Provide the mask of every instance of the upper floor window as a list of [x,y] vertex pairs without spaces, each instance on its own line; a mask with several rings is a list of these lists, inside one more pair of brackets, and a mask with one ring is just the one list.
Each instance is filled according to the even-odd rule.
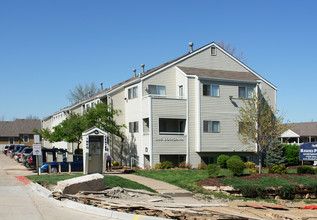
[[94,108],[95,104],[93,101],[91,104],[91,108]]
[[184,135],[185,128],[186,124],[186,120],[184,119],[175,119],[163,118],[159,118],[159,131],[160,135]]
[[29,135],[24,135],[23,137],[23,141],[24,143],[28,143],[29,141]]
[[212,46],[211,49],[211,54],[212,56],[216,56],[217,54],[217,50],[215,46]]
[[148,88],[148,92],[149,94],[164,95],[166,94],[166,90],[165,86],[155,85],[149,85]]
[[253,87],[239,87],[238,94],[239,92],[238,96],[239,94],[239,98],[252,98],[253,92],[254,91]]
[[218,121],[203,121],[203,130],[204,132],[213,133],[219,133],[220,131],[220,122]]
[[135,87],[128,89],[128,99],[133,99],[138,97],[138,86],[135,86]]
[[219,85],[214,85],[204,84],[203,87],[203,95],[206,96],[211,96],[218,97],[220,96]]
[[129,122],[129,132],[132,133],[138,133],[139,131],[139,129],[138,122]]
[[183,91],[183,85],[180,85],[179,88],[179,97],[183,97],[184,96]]

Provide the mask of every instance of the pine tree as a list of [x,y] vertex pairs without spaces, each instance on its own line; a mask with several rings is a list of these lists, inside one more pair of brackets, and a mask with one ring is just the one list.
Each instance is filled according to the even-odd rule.
[[275,139],[269,145],[266,152],[265,164],[267,167],[271,167],[277,165],[286,165],[287,163],[286,157],[285,154],[285,148],[283,144],[281,144],[281,142]]

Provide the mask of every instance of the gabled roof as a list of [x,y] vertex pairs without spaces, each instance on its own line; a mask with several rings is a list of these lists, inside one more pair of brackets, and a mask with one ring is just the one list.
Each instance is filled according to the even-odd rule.
[[39,129],[37,130],[41,129],[41,121],[38,119],[17,119],[14,121],[0,121],[0,137],[17,137],[21,134],[34,134],[33,131],[34,128]]
[[302,122],[304,123],[300,123],[286,124],[290,126],[290,130],[291,130],[300,136],[317,136],[317,122]]
[[234,71],[220,70],[204,69],[188,67],[184,67],[178,66],[178,68],[184,72],[186,74],[191,75],[195,75],[199,77],[215,79],[222,80],[220,79],[231,80],[243,81],[258,82],[256,81],[261,79],[254,75],[249,72],[242,72]]

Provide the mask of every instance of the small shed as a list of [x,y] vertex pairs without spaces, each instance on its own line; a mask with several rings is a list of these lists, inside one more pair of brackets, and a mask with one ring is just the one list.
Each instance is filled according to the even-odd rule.
[[105,173],[105,169],[106,165],[105,155],[107,150],[107,139],[108,135],[107,132],[106,132],[102,130],[97,127],[93,127],[82,133],[83,141],[83,170],[84,174],[101,173]]

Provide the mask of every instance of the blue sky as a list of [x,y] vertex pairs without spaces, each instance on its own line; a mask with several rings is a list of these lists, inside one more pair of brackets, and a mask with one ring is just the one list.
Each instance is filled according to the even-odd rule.
[[316,13],[317,1],[279,1],[273,0],[259,1],[208,1],[198,0],[192,1],[176,0],[170,1],[164,0],[128,1],[118,0],[114,1],[98,0],[89,1],[77,0],[27,0],[0,0],[0,72],[1,76],[0,97],[1,102],[0,117],[6,120],[25,117],[31,114],[41,118],[49,115],[70,104],[66,97],[70,90],[80,83],[103,82],[105,88],[125,80],[132,76],[134,67],[141,73],[141,64],[145,63],[145,69],[149,69],[182,55],[188,52],[188,42],[194,42],[194,49],[210,43],[225,40],[244,52],[248,66],[278,87],[278,110],[284,114],[286,120],[293,122],[317,121],[316,83],[317,67],[317,35],[317,17]]

